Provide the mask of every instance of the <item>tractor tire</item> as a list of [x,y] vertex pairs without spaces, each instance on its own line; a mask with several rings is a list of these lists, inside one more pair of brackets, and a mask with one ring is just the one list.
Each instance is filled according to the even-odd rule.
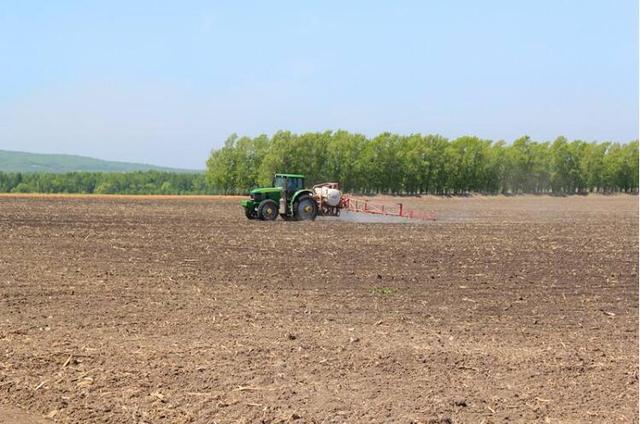
[[315,220],[318,213],[318,207],[316,201],[312,197],[308,196],[304,196],[297,201],[294,210],[296,219],[301,221],[306,220]]
[[278,215],[278,206],[275,201],[270,199],[266,199],[261,202],[258,207],[258,217],[263,220],[267,221],[271,221],[276,219]]
[[257,217],[255,210],[247,208],[244,208],[246,217],[251,220],[256,219]]

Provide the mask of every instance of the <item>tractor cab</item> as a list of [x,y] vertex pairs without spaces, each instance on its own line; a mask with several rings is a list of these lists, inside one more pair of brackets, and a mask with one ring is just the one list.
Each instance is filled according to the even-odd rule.
[[283,189],[288,198],[296,192],[304,188],[304,176],[297,174],[276,174],[273,180],[273,187],[277,187]]

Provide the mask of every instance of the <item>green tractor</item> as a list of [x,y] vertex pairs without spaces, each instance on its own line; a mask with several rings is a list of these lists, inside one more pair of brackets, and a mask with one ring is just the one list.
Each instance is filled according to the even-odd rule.
[[312,190],[304,188],[304,176],[297,174],[275,174],[273,181],[273,187],[261,188],[257,188],[250,191],[250,199],[240,201],[245,210],[245,214],[248,219],[275,220],[279,214],[284,220],[314,220],[318,213],[318,204],[314,198],[314,194]]

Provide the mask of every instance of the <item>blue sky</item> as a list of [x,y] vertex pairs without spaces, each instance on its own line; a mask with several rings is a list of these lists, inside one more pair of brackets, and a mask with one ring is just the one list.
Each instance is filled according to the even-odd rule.
[[537,140],[550,140],[561,134],[571,139],[626,141],[638,138],[638,6],[636,0],[596,1],[497,1],[217,1],[35,1],[3,0],[0,4],[0,149],[79,154],[107,159],[137,161],[177,167],[202,168],[210,150],[221,145],[228,134],[255,135],[289,129],[297,132],[340,129],[372,135],[385,131],[404,133],[437,133],[451,138],[467,134],[510,141],[526,133]]

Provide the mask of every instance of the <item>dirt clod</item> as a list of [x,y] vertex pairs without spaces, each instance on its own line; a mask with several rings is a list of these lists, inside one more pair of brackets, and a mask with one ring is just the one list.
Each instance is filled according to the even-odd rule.
[[447,417],[441,417],[437,418],[432,418],[427,421],[427,424],[453,424],[453,420],[451,418]]

